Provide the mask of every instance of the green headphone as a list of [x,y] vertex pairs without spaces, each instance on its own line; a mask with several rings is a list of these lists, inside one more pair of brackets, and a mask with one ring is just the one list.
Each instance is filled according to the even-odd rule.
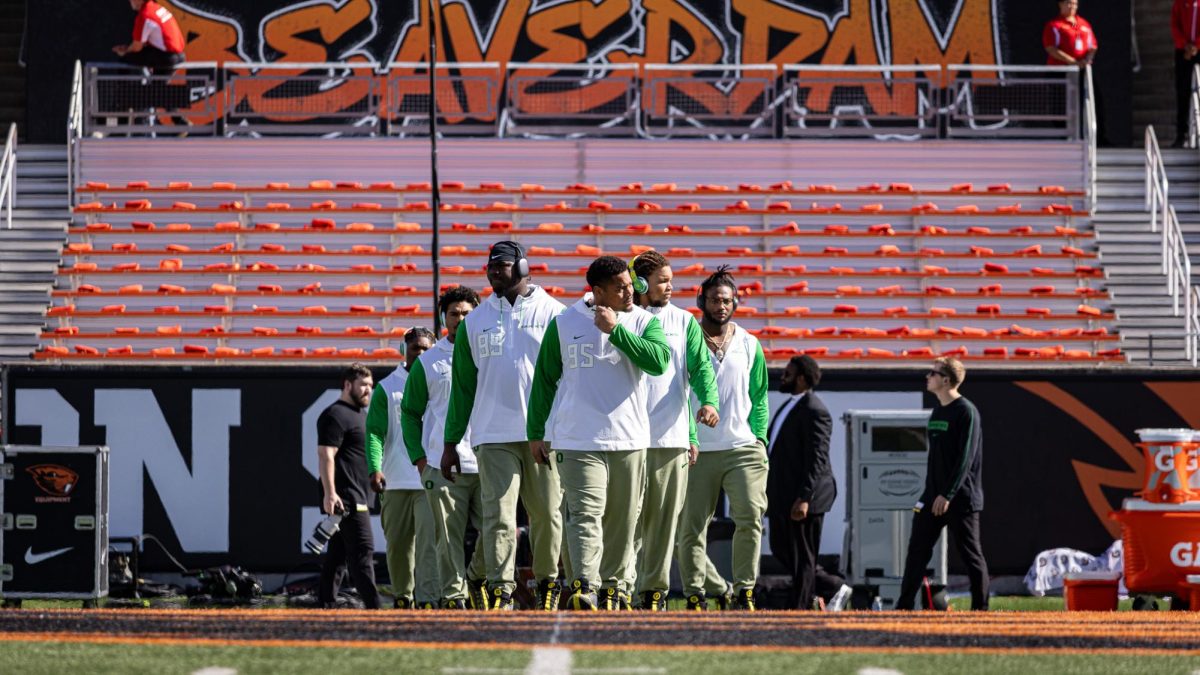
[[628,263],[628,268],[635,293],[640,294],[645,294],[648,290],[648,284],[645,280],[638,276],[634,269],[635,261],[641,256],[635,256],[635,258]]

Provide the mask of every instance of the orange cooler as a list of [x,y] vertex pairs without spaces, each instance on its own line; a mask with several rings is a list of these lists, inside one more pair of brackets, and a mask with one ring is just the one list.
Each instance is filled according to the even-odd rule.
[[1200,444],[1193,442],[1196,432],[1190,429],[1138,429],[1137,433],[1143,442],[1137,444],[1145,455],[1144,489],[1136,494],[1147,501],[1178,504],[1200,497],[1200,493],[1191,489],[1191,476],[1198,473],[1196,465],[1196,451]]
[[1064,598],[1067,611],[1116,611],[1118,607],[1118,591],[1121,574],[1117,572],[1068,572],[1064,577]]
[[1122,524],[1125,584],[1132,593],[1174,594],[1187,599],[1192,591],[1187,576],[1200,574],[1200,502],[1190,502],[1179,504],[1156,503],[1138,499],[1127,499],[1122,511],[1111,513],[1110,517]]

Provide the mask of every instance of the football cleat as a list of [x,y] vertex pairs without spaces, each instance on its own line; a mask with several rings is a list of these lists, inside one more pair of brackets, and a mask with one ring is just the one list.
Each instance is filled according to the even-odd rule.
[[754,595],[753,589],[748,588],[737,591],[731,609],[743,611],[756,611]]
[[494,611],[512,611],[515,607],[510,593],[504,592],[502,588],[492,588],[491,603],[490,609]]
[[614,587],[601,589],[599,600],[600,604],[599,608],[602,610],[611,611],[620,610],[619,591]]
[[562,584],[558,580],[544,579],[538,583],[536,600],[537,602],[537,608],[546,611],[553,611],[559,608],[560,601],[562,590]]
[[708,608],[707,602],[704,592],[689,595],[687,598],[687,604],[686,609],[690,611],[706,611]]
[[394,609],[414,609],[413,599],[409,597],[403,596],[401,597],[395,597],[393,605]]
[[581,580],[575,580],[572,585],[572,593],[568,600],[568,605],[570,609],[577,610],[596,610],[598,606],[597,594],[593,591],[587,583]]
[[632,610],[632,600],[628,592],[622,591],[618,591],[617,595],[618,601],[618,609],[624,611],[628,611]]
[[467,603],[462,599],[442,599],[440,605],[440,609],[453,610],[463,610],[467,609]]
[[726,611],[730,609],[733,602],[733,590],[732,585],[727,584],[725,592],[719,595],[715,598],[719,610]]
[[489,609],[488,594],[485,581],[468,579],[466,584],[467,588],[467,602],[469,607],[476,610],[485,611]]
[[642,609],[649,611],[667,611],[667,593],[663,591],[647,591],[642,593]]

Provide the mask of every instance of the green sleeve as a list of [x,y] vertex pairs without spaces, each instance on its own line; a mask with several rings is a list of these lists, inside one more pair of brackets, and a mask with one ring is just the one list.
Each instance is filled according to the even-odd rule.
[[619,323],[610,334],[610,342],[643,371],[652,376],[658,376],[664,374],[670,361],[670,349],[657,317],[652,317],[640,336],[633,333]]
[[411,367],[405,386],[401,407],[401,416],[400,420],[404,443],[409,457],[413,464],[427,455],[423,444],[423,419],[429,401],[427,380],[421,360],[418,358]]
[[756,343],[756,351],[753,364],[751,365],[749,392],[752,406],[748,422],[754,434],[765,446],[767,442],[769,415],[768,393],[769,387],[765,357],[760,343]]
[[545,424],[550,413],[562,373],[562,363],[560,343],[557,326],[557,319],[553,319],[549,324],[542,340],[532,380],[527,416],[527,439],[532,440],[543,440],[545,436]]
[[701,406],[710,405],[717,409],[719,401],[715,377],[699,325],[694,317],[689,319],[686,331],[686,363],[689,375],[689,382],[692,389],[696,394]]
[[698,447],[699,443],[698,442],[697,430],[695,418],[695,412],[693,408],[690,395],[688,398],[688,407],[689,413],[688,417],[689,429],[689,441],[690,445]]
[[369,405],[366,423],[367,437],[366,455],[369,474],[381,471],[383,453],[389,426],[389,403],[386,393],[381,385],[375,386]]
[[466,433],[474,403],[477,387],[478,370],[473,357],[466,327],[466,321],[462,321],[457,328],[454,346],[452,370],[452,383],[444,435],[444,442],[456,444],[460,442]]

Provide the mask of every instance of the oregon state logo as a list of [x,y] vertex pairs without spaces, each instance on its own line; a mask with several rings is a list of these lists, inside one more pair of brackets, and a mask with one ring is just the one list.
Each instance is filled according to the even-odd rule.
[[35,498],[35,502],[69,502],[72,493],[78,482],[78,474],[70,468],[54,464],[38,464],[25,469],[32,477],[38,488],[49,496],[39,496]]

